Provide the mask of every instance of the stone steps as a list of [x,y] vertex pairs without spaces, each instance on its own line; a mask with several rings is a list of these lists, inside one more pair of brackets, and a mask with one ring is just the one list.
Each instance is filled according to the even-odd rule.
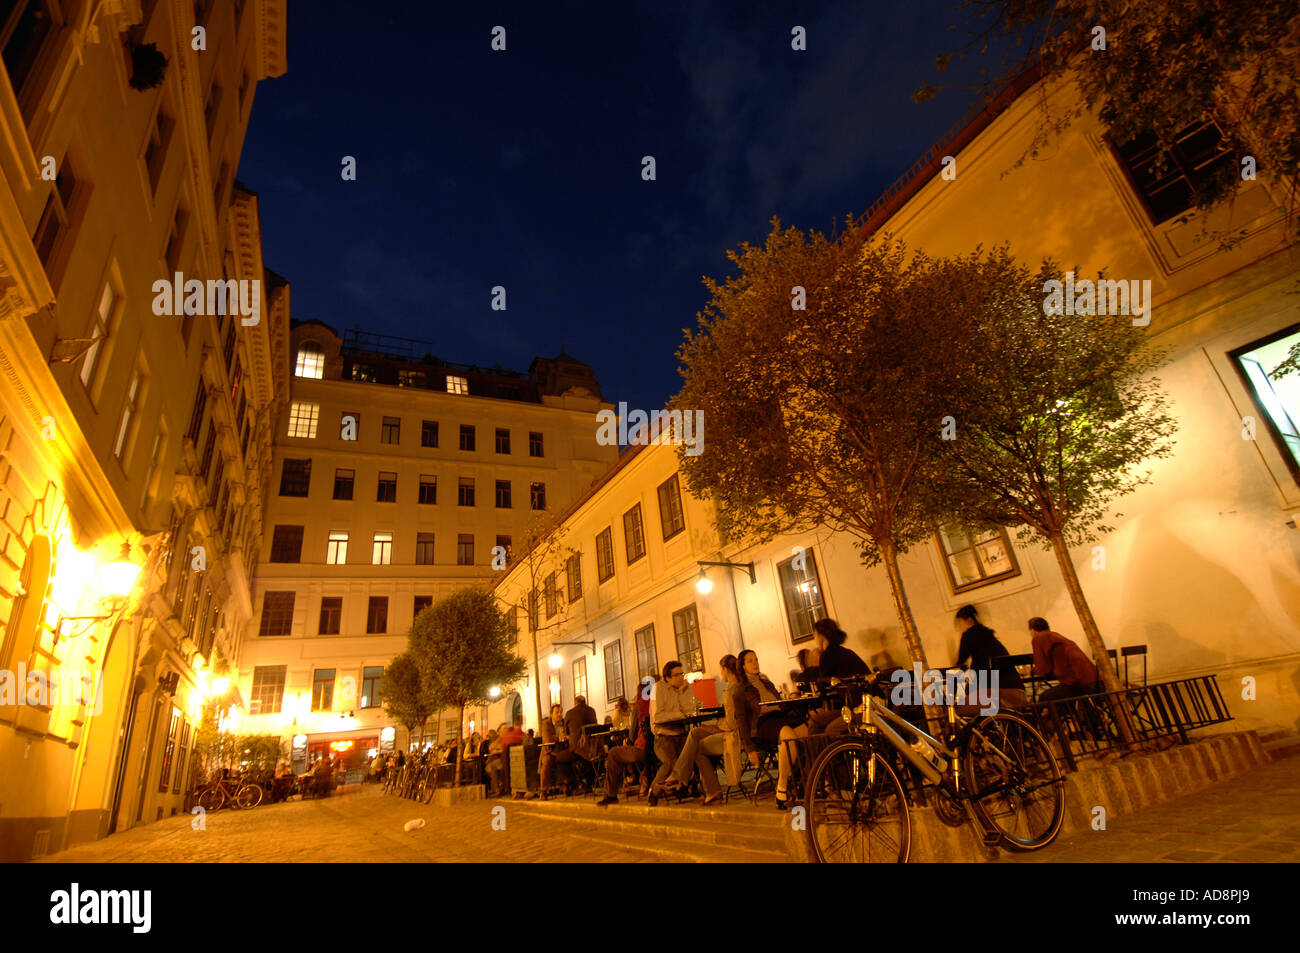
[[562,825],[566,833],[619,845],[639,845],[664,859],[686,859],[688,853],[705,862],[722,860],[768,862],[787,859],[783,838],[789,816],[772,810],[761,812],[747,805],[730,810],[667,805],[652,808],[645,804],[618,804],[600,809],[593,801],[537,802],[512,803],[508,810]]

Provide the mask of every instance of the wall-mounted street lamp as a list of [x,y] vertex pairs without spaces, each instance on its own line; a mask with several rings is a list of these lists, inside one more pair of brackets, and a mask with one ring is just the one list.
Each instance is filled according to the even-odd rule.
[[123,609],[144,567],[132,560],[129,542],[123,542],[119,555],[116,559],[100,568],[97,581],[100,594],[99,602],[109,611],[97,615],[65,616],[60,614],[55,630],[59,637],[66,637],[63,623],[72,622],[96,623],[110,619]]
[[[594,657],[596,653],[595,641],[573,640],[575,641],[553,642],[553,646],[585,645],[590,647],[591,653]],[[549,658],[549,664],[552,669],[557,670],[563,665],[563,659],[558,652],[553,651]]]
[[756,583],[755,563],[751,562],[745,563],[737,563],[721,561],[697,561],[698,565],[702,567],[696,585],[697,591],[704,595],[712,591],[712,583],[708,578],[705,568],[712,566],[743,570],[747,572],[752,584]]

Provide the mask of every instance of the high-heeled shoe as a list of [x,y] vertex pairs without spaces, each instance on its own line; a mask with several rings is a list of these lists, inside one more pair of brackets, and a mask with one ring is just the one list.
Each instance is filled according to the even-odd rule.
[[785,811],[788,806],[788,791],[783,796],[783,792],[776,792],[775,800],[776,806],[779,811]]

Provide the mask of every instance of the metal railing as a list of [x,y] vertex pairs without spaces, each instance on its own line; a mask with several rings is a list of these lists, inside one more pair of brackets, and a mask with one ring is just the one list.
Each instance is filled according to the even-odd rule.
[[[1033,703],[1026,709],[1046,737],[1059,741],[1061,754],[1069,770],[1077,770],[1079,760],[1112,751],[1134,750],[1172,740],[1180,744],[1187,744],[1189,731],[1232,720],[1214,673],[1178,680],[1128,688],[1118,691]],[[1123,742],[1118,722],[1127,718],[1135,744],[1131,750]]]

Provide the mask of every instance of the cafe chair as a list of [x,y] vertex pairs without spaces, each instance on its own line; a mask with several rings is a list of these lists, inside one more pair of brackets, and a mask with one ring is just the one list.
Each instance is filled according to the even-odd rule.
[[755,770],[755,780],[751,795],[751,801],[756,807],[763,782],[766,780],[775,795],[777,783],[776,778],[771,769],[777,764],[777,751],[775,747],[762,747],[760,763]]

